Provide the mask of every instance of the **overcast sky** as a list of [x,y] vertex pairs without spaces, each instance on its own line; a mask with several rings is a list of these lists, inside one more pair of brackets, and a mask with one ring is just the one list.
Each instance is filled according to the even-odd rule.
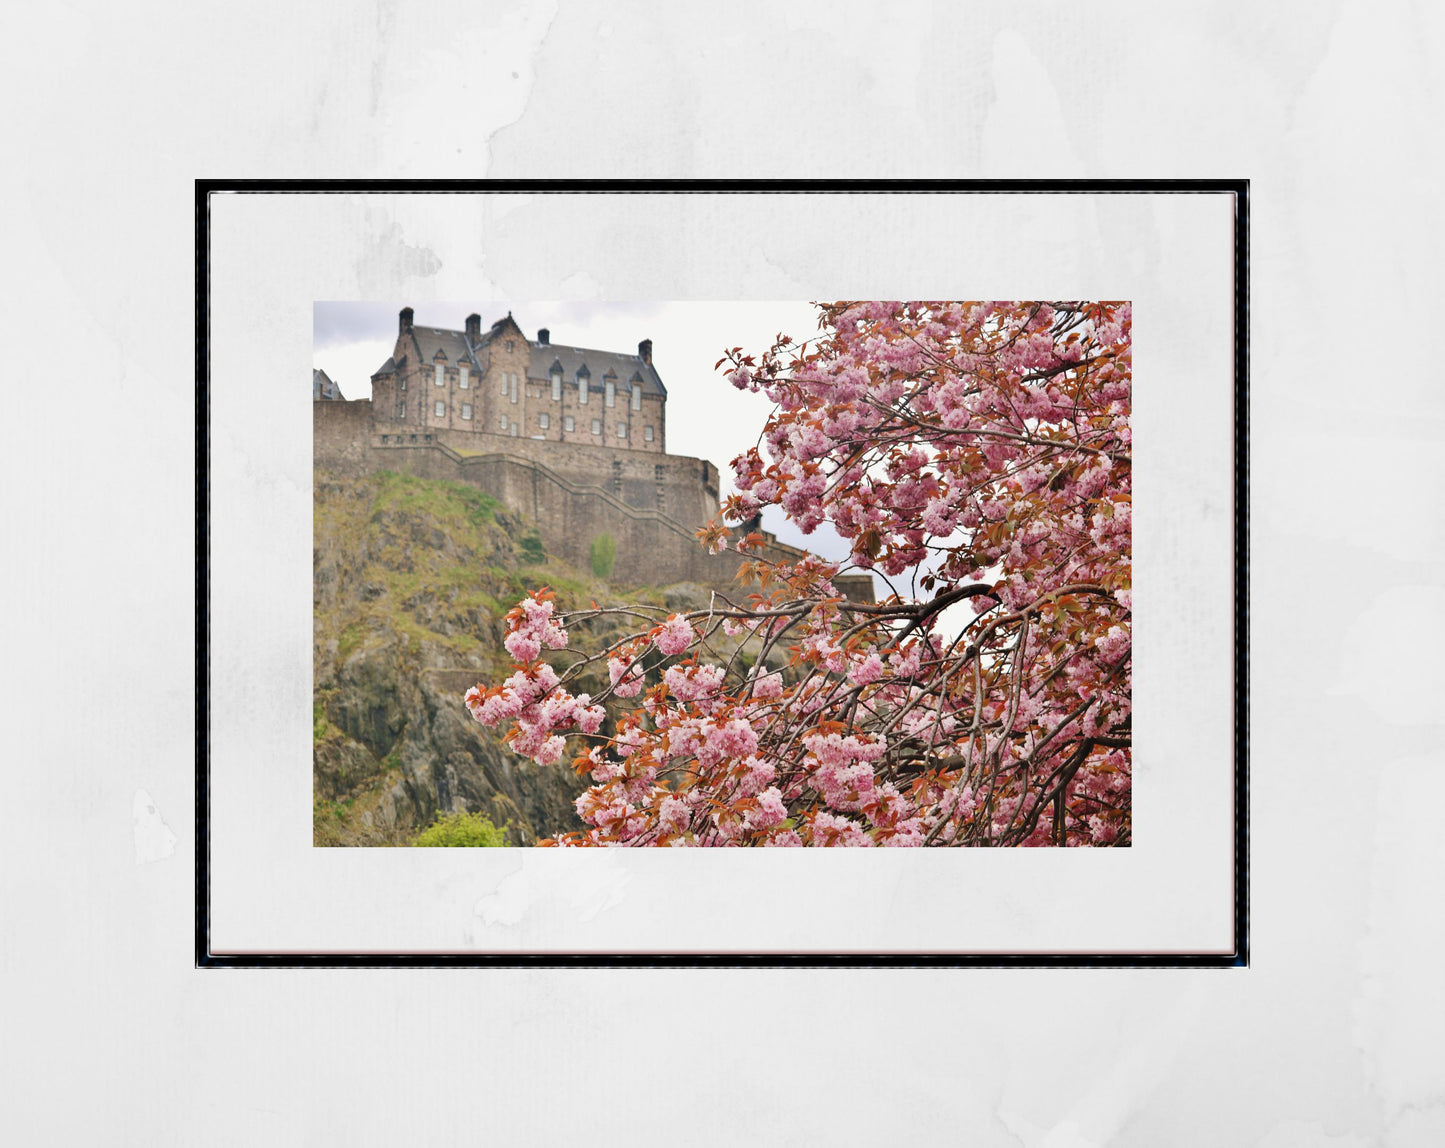
[[[401,300],[393,302],[317,302],[314,307],[314,366],[323,369],[349,400],[370,397],[370,377],[393,351],[401,307],[413,306],[415,324],[461,331],[467,314],[479,313],[484,329],[510,311],[526,335],[535,339],[539,328],[547,327],[553,344],[636,354],[640,340],[653,340],[653,362],[667,389],[667,453],[705,458],[718,465],[725,494],[732,489],[730,460],[755,443],[772,407],[765,398],[734,389],[713,366],[727,348],[738,346],[755,355],[767,349],[780,331],[800,341],[817,335],[817,310],[808,302],[413,302]],[[769,509],[763,523],[781,538],[832,559],[845,558],[848,548],[824,526],[806,539],[783,520],[780,510]]]

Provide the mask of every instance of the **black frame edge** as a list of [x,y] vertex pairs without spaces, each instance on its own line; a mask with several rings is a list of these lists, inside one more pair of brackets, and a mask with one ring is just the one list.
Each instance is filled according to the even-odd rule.
[[[195,963],[197,968],[704,967],[756,967],[1229,968],[1249,968],[1248,605],[1248,520],[1249,180],[1170,179],[980,180],[636,180],[510,179],[488,180],[251,180],[198,178],[195,183],[196,375],[196,650]],[[1085,954],[907,953],[829,954],[720,953],[708,954],[648,953],[336,953],[330,954],[262,953],[215,954],[210,951],[209,818],[209,277],[210,195],[218,193],[279,194],[374,193],[670,193],[739,194],[903,192],[950,194],[1136,194],[1221,193],[1234,195],[1234,378],[1235,722],[1234,951],[1230,953],[1111,953]]]

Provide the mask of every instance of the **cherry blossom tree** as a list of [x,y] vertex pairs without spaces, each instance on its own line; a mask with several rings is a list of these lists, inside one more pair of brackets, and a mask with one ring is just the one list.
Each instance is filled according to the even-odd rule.
[[[717,364],[737,388],[762,393],[776,405],[755,447],[733,461],[736,489],[699,541],[716,551],[731,545],[743,554],[738,593],[716,595],[708,610],[676,613],[645,607],[557,614],[551,594],[540,590],[509,613],[506,645],[518,666],[502,685],[470,690],[465,702],[483,725],[504,724],[513,750],[543,765],[563,759],[572,740],[575,767],[592,782],[576,803],[587,829],[542,844],[710,846],[1118,846],[1131,837],[1131,559],[1130,304],[1076,302],[840,302],[820,307],[818,336],[801,344],[784,335],[760,356],[733,349]],[[769,561],[757,532],[738,539],[727,525],[750,522],[768,506],[777,506],[806,534],[827,523],[851,546],[851,565],[876,572],[889,591],[877,602],[849,601],[832,585],[843,566],[811,556],[792,564]],[[568,649],[568,627],[608,613],[637,624],[603,648],[573,653],[560,672],[541,653]],[[572,688],[606,663],[608,684],[593,698]]]

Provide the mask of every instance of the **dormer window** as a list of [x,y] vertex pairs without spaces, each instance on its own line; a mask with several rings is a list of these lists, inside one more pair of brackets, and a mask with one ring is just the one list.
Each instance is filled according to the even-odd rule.
[[552,400],[560,403],[562,395],[562,385],[563,371],[560,362],[554,361],[549,373],[551,386]]
[[438,387],[444,385],[445,380],[444,375],[444,364],[438,361],[435,365],[435,383]]
[[631,383],[631,408],[634,412],[642,410],[642,385],[638,382]]
[[459,366],[458,385],[459,389],[467,389],[469,385],[469,367],[465,362]]
[[614,407],[615,403],[615,392],[616,388],[614,379],[609,377],[605,379],[605,406],[609,408]]
[[577,371],[576,378],[578,389],[578,405],[584,405],[588,402],[590,374],[588,369],[584,363]]

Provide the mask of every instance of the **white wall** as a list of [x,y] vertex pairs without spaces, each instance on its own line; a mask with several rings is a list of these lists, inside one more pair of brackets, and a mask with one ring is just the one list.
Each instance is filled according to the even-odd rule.
[[[1358,0],[1327,5],[736,5],[704,24],[688,6],[610,5],[34,5],[6,14],[4,168],[7,273],[0,280],[13,378],[53,379],[57,355],[75,355],[86,407],[59,439],[27,437],[25,427],[55,426],[55,397],[39,385],[13,389],[0,471],[6,542],[3,683],[8,819],[0,961],[8,1004],[1,1052],[4,1124],[16,1143],[275,1144],[586,1142],[889,1143],[921,1138],[977,1144],[1425,1145],[1445,1141],[1441,915],[1431,907],[1442,870],[1441,620],[1445,586],[1440,470],[1445,408],[1432,337],[1440,256],[1437,85],[1445,28],[1438,7]],[[604,176],[1229,176],[1254,180],[1252,455],[1253,967],[1247,971],[197,971],[191,968],[194,732],[192,702],[192,179],[198,176]],[[840,234],[783,230],[712,268],[648,247],[648,235],[600,232],[530,298],[612,295],[658,261],[713,280],[724,297],[797,299]],[[335,237],[330,256],[362,299],[447,290],[448,276],[487,282],[499,298],[530,289],[521,237],[474,267],[420,244],[381,203]],[[255,470],[280,506],[307,488],[283,460],[294,429],[278,417],[269,443],[212,424],[216,464]],[[267,730],[272,700],[309,682],[309,664],[282,657],[264,691],[248,686],[246,658],[218,648],[214,669],[240,683],[214,710]],[[487,901],[490,887],[453,877],[423,891],[456,906],[455,941],[528,905]],[[1171,235],[1103,211],[1096,235],[1148,279]],[[605,872],[556,911],[605,921],[616,884]],[[1019,234],[1019,267],[1067,250],[1077,235]],[[254,521],[213,522],[217,547],[268,528],[263,504]],[[925,250],[940,238],[897,219],[898,243]],[[255,642],[290,640],[277,619],[253,616]],[[277,329],[291,323],[290,300],[276,299]]]

